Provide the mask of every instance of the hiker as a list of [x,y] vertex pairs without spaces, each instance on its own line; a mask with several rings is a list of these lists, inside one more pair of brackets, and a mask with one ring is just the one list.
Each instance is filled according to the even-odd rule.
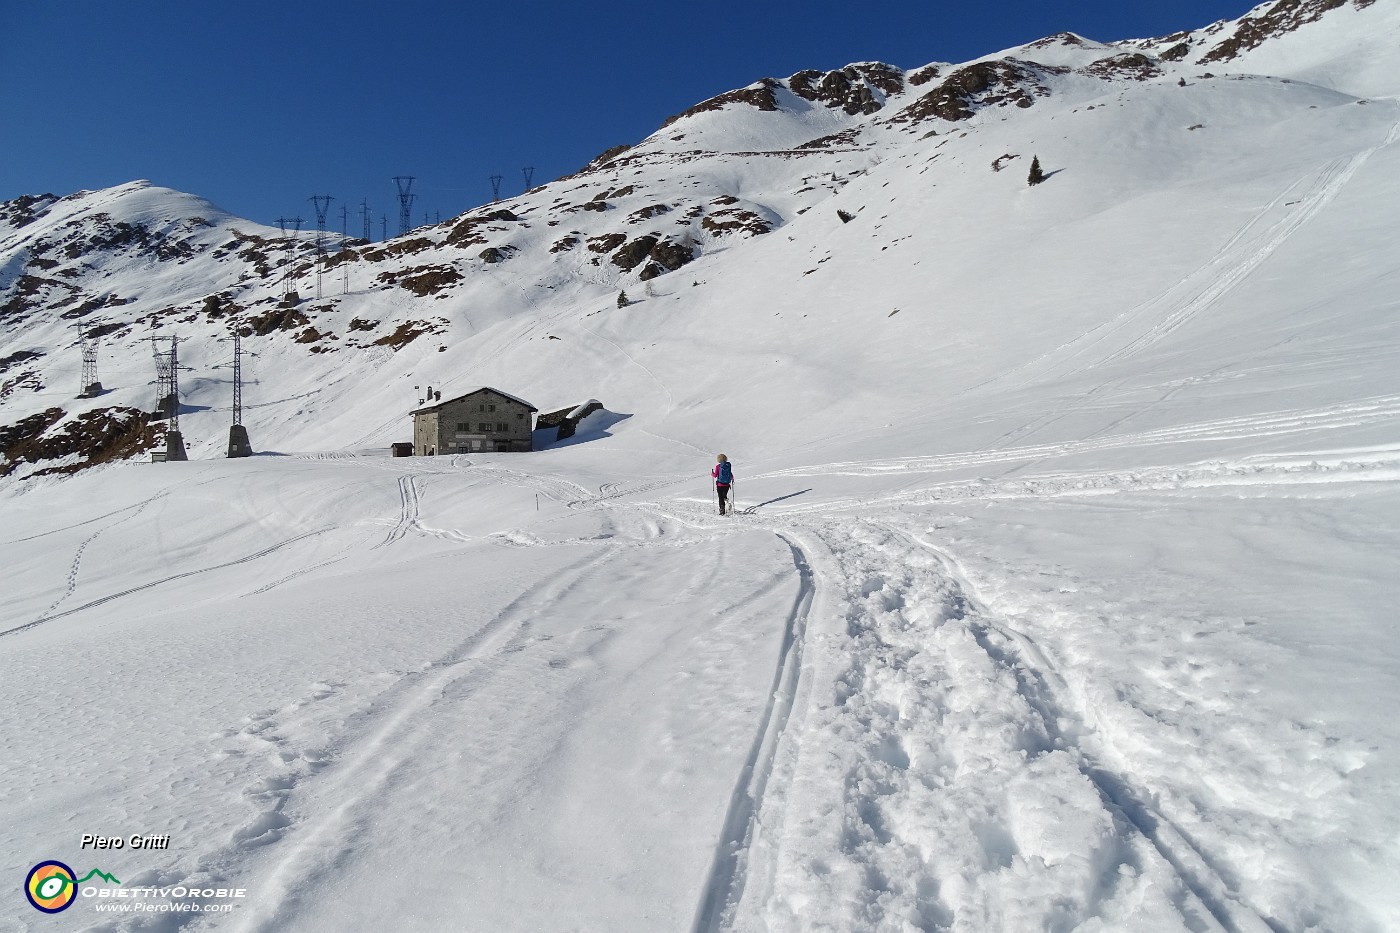
[[732,465],[725,454],[721,453],[717,455],[717,461],[712,470],[712,477],[714,481],[719,503],[719,514],[726,515],[726,505],[733,481],[733,472]]

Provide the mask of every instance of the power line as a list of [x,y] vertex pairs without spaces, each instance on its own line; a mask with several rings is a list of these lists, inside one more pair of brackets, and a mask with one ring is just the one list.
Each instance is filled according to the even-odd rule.
[[232,424],[230,430],[227,455],[230,459],[251,456],[252,450],[247,430],[242,423],[243,402],[242,397],[241,341],[240,322],[235,317],[231,322],[233,349],[233,393]]
[[395,176],[393,180],[397,187],[400,204],[400,227],[399,236],[406,235],[411,227],[411,215],[413,202],[417,197],[410,192],[416,176]]
[[161,350],[160,343],[161,337],[151,336],[153,356],[157,371],[158,399],[155,417],[168,419],[165,461],[184,461],[188,459],[179,425],[178,344],[182,338],[171,335],[168,353]]
[[103,389],[97,375],[97,356],[98,340],[96,336],[90,335],[82,323],[73,325],[79,329],[79,335],[83,366],[80,384],[79,398],[93,398],[102,394]]
[[325,262],[325,246],[326,218],[330,203],[334,198],[328,195],[318,195],[308,198],[313,204],[317,217],[316,264],[316,297],[319,301],[322,297],[322,274]]
[[[294,291],[290,277],[290,272],[297,259],[295,247],[290,247],[291,254],[283,264],[282,293],[284,297]],[[288,224],[295,224],[295,232],[298,236],[303,219],[298,216],[294,218],[278,217],[278,221],[285,239]],[[295,242],[300,242],[298,238]]]

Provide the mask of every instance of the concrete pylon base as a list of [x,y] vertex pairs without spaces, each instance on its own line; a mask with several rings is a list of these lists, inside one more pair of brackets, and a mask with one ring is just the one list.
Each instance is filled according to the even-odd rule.
[[227,457],[232,458],[250,457],[253,453],[247,430],[244,425],[234,424],[230,430]]
[[188,457],[184,446],[181,432],[175,431],[166,433],[166,458],[167,462],[176,461],[187,461]]

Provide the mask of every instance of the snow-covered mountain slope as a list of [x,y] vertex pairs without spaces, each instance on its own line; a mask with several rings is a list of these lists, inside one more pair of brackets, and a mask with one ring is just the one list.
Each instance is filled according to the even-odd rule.
[[[386,243],[338,243],[317,284],[312,235],[290,237],[146,183],[0,207],[0,560],[9,572],[0,623],[0,693],[14,710],[63,710],[64,735],[12,716],[0,728],[0,778],[27,791],[0,804],[9,876],[51,856],[88,871],[77,833],[170,832],[171,850],[103,855],[123,885],[243,885],[249,895],[231,915],[169,915],[165,929],[1004,930],[1388,930],[1400,925],[1391,879],[1400,863],[1394,559],[1400,522],[1400,315],[1394,225],[1400,195],[1400,23],[1395,2],[1281,1],[1191,34],[1109,44],[1066,33],[970,62],[902,69],[876,63],[758,82],[695,107],[573,176]],[[574,439],[536,453],[388,459],[419,399],[486,384],[550,409],[602,400]],[[151,334],[181,336],[182,427],[193,463],[155,465],[121,457],[158,442]],[[246,332],[244,420],[262,457],[228,461],[230,325]],[[719,449],[736,460],[740,516],[713,516],[706,474]],[[102,397],[80,400],[76,323],[101,336]],[[35,929],[40,915],[20,902],[7,929]]]
[[[905,351],[915,344],[997,355],[986,370],[1013,370],[1055,346],[1110,327],[1135,354],[1158,342],[1154,322],[1180,306],[1189,319],[1203,300],[1228,311],[1234,276],[1291,242],[1330,270],[1355,260],[1352,243],[1377,243],[1375,236],[1307,238],[1326,222],[1301,224],[1341,194],[1369,190],[1350,182],[1395,127],[1393,104],[1278,74],[1232,73],[1286,41],[1308,42],[1309,62],[1345,60],[1381,75],[1395,69],[1376,44],[1398,33],[1393,5],[1345,6],[1204,70],[1196,60],[1173,61],[1064,34],[961,67],[937,64],[907,72],[876,63],[764,82],[691,108],[634,148],[599,161],[581,174],[397,240],[335,252],[318,285],[311,242],[227,217],[201,201],[143,185],[7,204],[2,252],[4,422],[60,409],[52,436],[86,410],[153,407],[149,335],[181,335],[187,442],[198,456],[221,450],[229,401],[227,327],[237,315],[253,353],[246,423],[264,450],[379,445],[402,435],[416,385],[499,384],[548,407],[594,396],[652,421],[709,403],[743,407],[756,434],[785,446],[832,416],[850,421],[868,383],[880,390],[890,424],[920,415],[930,394],[960,391],[969,372]],[[693,357],[696,340],[743,358],[745,378],[719,387],[702,380],[659,392],[650,372]],[[111,393],[78,403],[77,324],[100,337],[99,374]],[[1039,155],[1054,183],[1028,190],[1024,172]],[[1350,274],[1340,283],[1309,278],[1319,295],[1366,284]],[[1220,24],[1190,39],[1203,49],[1232,27]],[[771,378],[808,401],[800,406],[766,388]],[[302,299],[292,308],[281,301],[289,282]],[[1362,52],[1348,57],[1350,37],[1364,36]],[[645,351],[659,366],[628,359]],[[861,340],[839,340],[855,324]],[[620,290],[637,304],[617,308]]]

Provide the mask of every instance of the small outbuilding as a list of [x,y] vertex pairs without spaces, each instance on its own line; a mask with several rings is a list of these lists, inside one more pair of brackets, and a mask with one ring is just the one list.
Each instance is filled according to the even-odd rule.
[[532,450],[533,414],[539,410],[524,400],[490,387],[481,387],[456,397],[414,411],[414,453],[420,456],[481,452],[528,452]]

